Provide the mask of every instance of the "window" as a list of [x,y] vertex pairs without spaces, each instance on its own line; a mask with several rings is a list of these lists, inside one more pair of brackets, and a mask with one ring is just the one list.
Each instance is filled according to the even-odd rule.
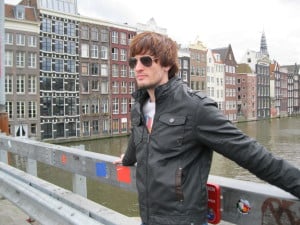
[[54,68],[54,71],[59,72],[64,72],[64,60],[62,59],[54,59],[54,66],[53,64]]
[[105,98],[103,98],[102,101],[102,112],[104,113],[108,113],[109,111],[109,99]]
[[71,37],[75,37],[76,35],[76,25],[74,23],[68,22],[66,26],[67,28],[67,35]]
[[121,65],[121,77],[127,77],[127,66],[125,65]]
[[108,132],[110,128],[109,124],[110,126],[110,121],[108,119],[104,119],[103,121],[103,125],[102,130],[103,128],[102,132],[104,133],[108,133]]
[[21,68],[25,67],[25,52],[16,52],[16,67],[21,67]]
[[55,22],[54,27],[54,32],[59,35],[64,35],[64,25],[62,21],[55,21],[54,24]]
[[91,75],[98,75],[99,73],[99,64],[95,63],[92,63],[91,66]]
[[28,78],[28,93],[31,94],[36,94],[36,76],[33,75],[29,75]]
[[5,93],[10,94],[14,93],[13,92],[13,76],[11,75],[6,74],[5,79]]
[[75,73],[76,71],[76,63],[74,59],[71,59],[67,60],[67,72],[71,73]]
[[99,124],[98,120],[93,120],[92,123],[92,128],[93,134],[95,134],[99,133]]
[[25,17],[25,9],[23,5],[17,5],[15,8],[15,18],[20,19],[24,19]]
[[51,52],[52,50],[51,38],[47,37],[43,37],[42,40],[41,47],[43,51]]
[[41,70],[46,71],[52,71],[51,62],[51,58],[47,57],[43,57],[42,60],[42,66]]
[[126,33],[122,32],[120,34],[120,44],[125,45],[127,45]]
[[11,33],[5,33],[5,44],[10,45],[14,44],[13,43],[13,34]]
[[25,44],[25,35],[23,34],[16,34],[16,45],[24,46]]
[[51,116],[52,114],[52,98],[50,97],[42,97],[41,100],[41,109],[40,107],[41,111],[41,116]]
[[117,44],[118,44],[118,32],[114,31],[112,31],[111,35],[112,33],[112,40],[111,38],[112,42],[112,43]]
[[11,119],[13,118],[13,102],[8,101],[5,103],[6,107],[6,111],[8,114],[8,118]]
[[116,48],[112,48],[112,60],[118,60],[118,49]]
[[101,94],[108,94],[109,90],[109,83],[106,81],[102,81],[101,84]]
[[98,46],[96,45],[92,45],[91,48],[91,58],[98,58],[99,57],[98,52]]
[[121,49],[120,52],[120,60],[123,61],[127,61],[127,51],[125,49]]
[[89,84],[88,80],[83,80],[81,83],[81,93],[89,93]]
[[105,76],[104,77],[108,76],[108,65],[106,64],[101,64],[101,76]]
[[52,33],[51,32],[51,20],[48,18],[43,18],[42,21],[42,29],[40,29],[44,32]]
[[113,119],[112,122],[112,129],[113,133],[119,133],[119,119]]
[[121,92],[122,94],[126,94],[127,92],[127,83],[124,81],[122,81],[121,84]]
[[118,77],[119,75],[119,69],[118,64],[113,64],[112,67],[112,77]]
[[28,68],[36,68],[37,64],[36,66],[36,60],[37,58],[36,53],[28,53]]
[[126,98],[122,98],[121,101],[121,114],[127,114],[127,104],[128,106],[127,99]]
[[108,42],[109,40],[109,32],[106,30],[101,30],[101,42]]
[[17,101],[17,109],[16,114],[17,118],[25,118],[25,102],[21,101]]
[[82,75],[88,75],[89,73],[89,64],[87,63],[81,63],[81,71]]
[[89,39],[89,28],[86,26],[82,26],[81,29],[81,38],[84,39]]
[[93,27],[92,29],[91,27],[91,40],[98,41],[98,29]]
[[114,94],[118,94],[119,92],[119,83],[117,81],[113,81],[112,84],[112,93]]
[[13,65],[13,51],[5,51],[5,55],[4,66],[7,67],[12,67]]
[[119,114],[119,99],[117,98],[113,98],[112,101],[112,114]]
[[76,53],[76,43],[73,41],[68,41],[67,44],[67,53],[73,55],[77,54]]
[[99,90],[99,81],[97,80],[93,80],[91,81],[92,83],[92,90],[97,91]]
[[23,93],[25,93],[25,75],[17,75],[17,81],[16,85],[17,91],[18,94]]
[[89,45],[87,44],[82,44],[81,47],[81,57],[84,57],[85,58],[89,57]]
[[89,105],[87,101],[88,100],[84,101],[83,102],[81,108],[82,106],[82,114],[88,114],[89,112]]
[[108,47],[104,46],[101,46],[101,50],[100,55],[101,59],[108,59]]
[[135,90],[135,83],[133,82],[129,82],[129,94],[132,94]]
[[36,36],[28,36],[28,46],[31,47],[36,47],[37,45],[37,40]]
[[31,118],[36,118],[37,112],[37,103],[33,101],[29,101],[28,104],[28,117]]
[[[58,53],[64,53],[64,44],[63,40],[55,40],[54,49],[55,52]],[[51,49],[51,48],[52,47],[48,48]]]
[[99,105],[98,100],[93,100],[91,104],[91,112],[92,114],[99,113]]

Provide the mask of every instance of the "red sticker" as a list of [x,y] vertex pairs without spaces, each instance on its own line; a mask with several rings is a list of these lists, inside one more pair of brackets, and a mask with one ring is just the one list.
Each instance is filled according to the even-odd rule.
[[220,186],[216,184],[208,183],[207,182],[208,200],[208,212],[207,219],[208,217],[208,222],[212,224],[217,224],[220,222],[221,218],[221,193]]
[[65,154],[62,154],[61,157],[61,162],[62,164],[66,164],[67,162],[67,158]]
[[131,167],[121,166],[117,166],[117,180],[120,182],[127,183],[131,183],[130,168]]

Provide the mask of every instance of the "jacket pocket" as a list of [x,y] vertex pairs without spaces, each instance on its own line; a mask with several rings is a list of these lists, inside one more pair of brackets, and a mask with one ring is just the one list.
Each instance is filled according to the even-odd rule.
[[156,139],[158,144],[161,150],[168,151],[182,146],[184,138],[185,127],[186,123],[186,116],[181,116],[170,114],[164,114],[159,117],[159,123],[155,125],[155,136],[159,136]]

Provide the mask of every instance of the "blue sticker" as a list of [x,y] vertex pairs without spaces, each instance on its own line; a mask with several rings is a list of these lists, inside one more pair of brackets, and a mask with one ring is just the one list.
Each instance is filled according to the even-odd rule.
[[106,163],[102,162],[100,163],[96,163],[96,175],[100,177],[106,177],[107,175],[106,167]]

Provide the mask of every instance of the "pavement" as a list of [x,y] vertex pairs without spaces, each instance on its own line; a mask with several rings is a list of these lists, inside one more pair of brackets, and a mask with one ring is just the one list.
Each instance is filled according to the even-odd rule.
[[[6,199],[4,197],[0,196],[0,225],[42,225],[36,221],[30,221],[30,217],[27,215],[20,209],[12,203]],[[219,225],[233,225],[233,224],[222,221]],[[137,218],[135,219],[140,220],[140,218]]]
[[38,223],[34,221],[30,221],[30,220],[29,216],[25,214],[22,210],[17,207],[12,203],[6,199],[4,197],[0,196],[0,225],[28,225],[32,224],[33,225],[37,225]]

